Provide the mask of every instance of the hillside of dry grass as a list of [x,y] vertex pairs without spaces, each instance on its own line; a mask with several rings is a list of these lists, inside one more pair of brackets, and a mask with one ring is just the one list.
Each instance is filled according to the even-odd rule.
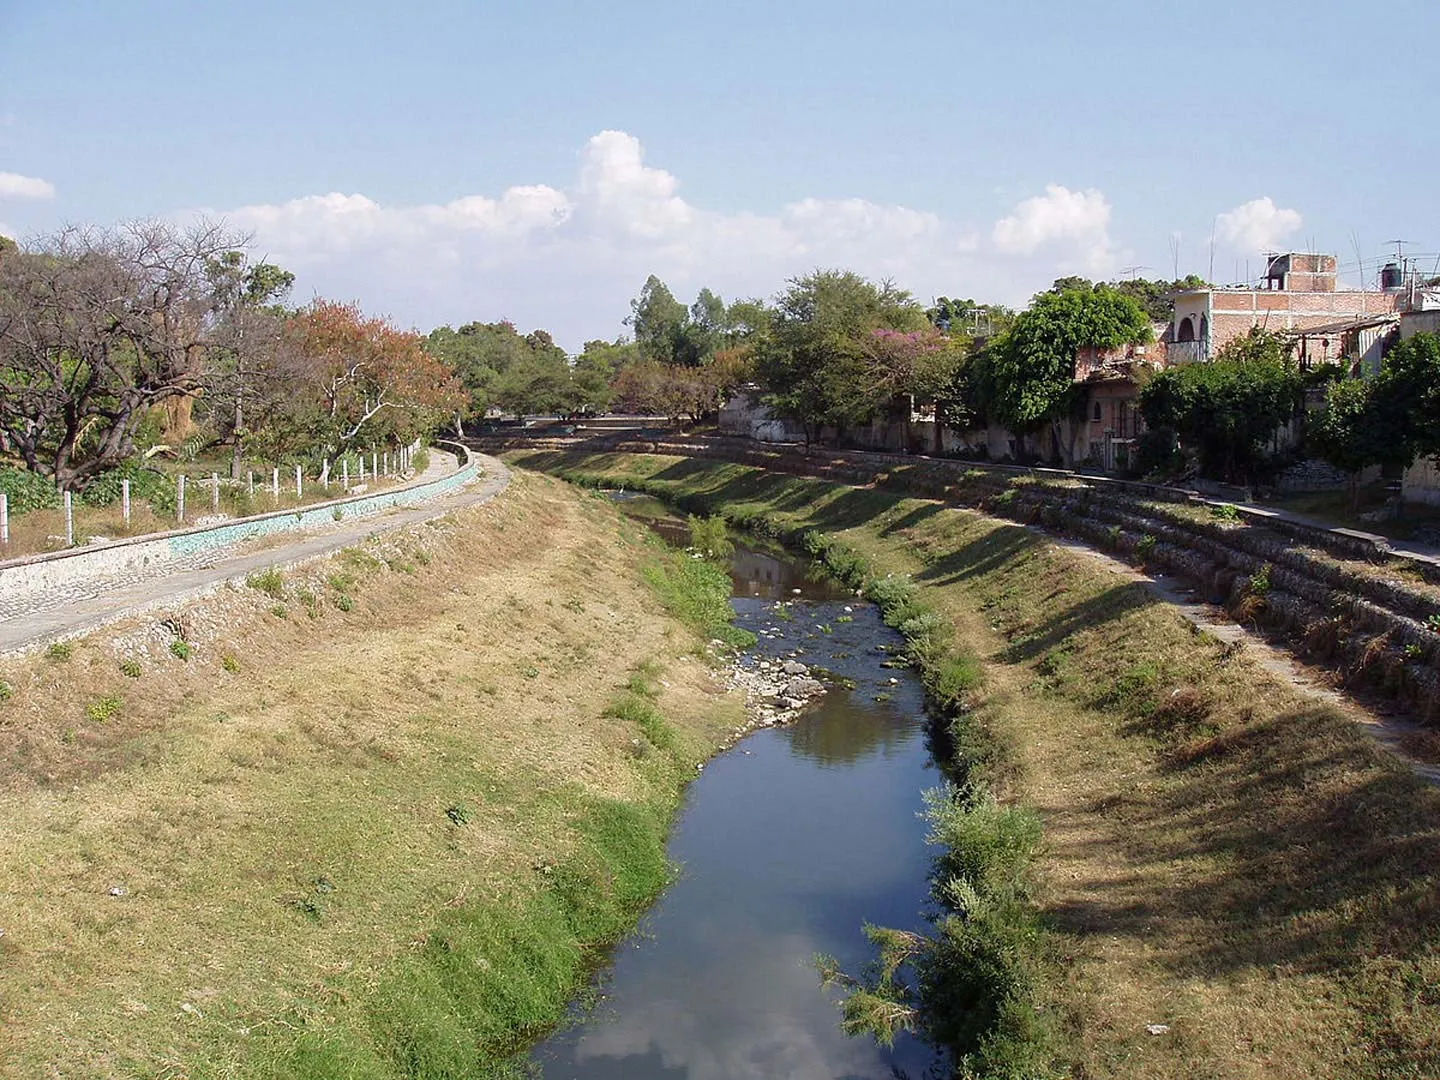
[[695,632],[666,615],[643,573],[664,556],[605,502],[535,476],[519,477],[503,499],[359,545],[301,570],[263,575],[182,610],[152,615],[22,661],[0,663],[0,1074],[8,1077],[484,1075],[555,1018],[604,943],[622,934],[669,877],[663,837],[686,778],[743,717],[699,656]]

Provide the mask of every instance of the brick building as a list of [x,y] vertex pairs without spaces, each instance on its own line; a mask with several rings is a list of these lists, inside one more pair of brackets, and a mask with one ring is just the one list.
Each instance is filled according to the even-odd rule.
[[1249,332],[1252,327],[1295,332],[1298,356],[1303,340],[1307,362],[1330,362],[1345,356],[1344,332],[1352,325],[1398,315],[1401,297],[1399,290],[1342,290],[1337,287],[1337,257],[1328,254],[1290,253],[1271,256],[1262,288],[1210,288],[1186,290],[1174,294],[1175,312],[1166,335],[1170,363],[1209,360],[1228,342]]

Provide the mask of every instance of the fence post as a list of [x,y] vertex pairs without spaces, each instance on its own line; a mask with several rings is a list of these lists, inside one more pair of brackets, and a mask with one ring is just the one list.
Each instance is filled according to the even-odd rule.
[[71,491],[67,490],[63,494],[65,523],[65,539],[67,547],[74,545],[73,512],[73,499]]
[[295,489],[297,499],[301,498],[303,493],[302,488],[302,466],[297,464],[295,467]]
[[186,478],[184,473],[179,475],[177,482],[177,519],[180,523],[184,523]]
[[349,485],[348,463],[348,459],[342,459],[342,488],[348,491]]
[[384,475],[388,476],[391,475],[390,458],[389,452],[388,451],[383,454],[383,461]]
[[131,516],[131,497],[130,480],[126,479],[122,481],[122,519],[128,526]]
[[362,484],[365,480],[365,460],[363,455],[360,455],[359,460],[359,479]]
[[330,463],[328,458],[322,460],[322,468],[320,476],[320,481],[323,488],[328,492],[329,481]]
[[371,470],[372,478],[378,481],[379,477],[378,467],[379,463],[378,455],[372,450],[371,459]]
[[9,544],[9,523],[8,496],[4,493],[0,491],[0,544]]
[[212,472],[212,512],[218,512],[219,508],[219,495],[218,472]]
[[272,471],[272,498],[277,502],[279,497],[279,471],[277,466]]
[[247,484],[249,496],[253,497],[254,493],[254,474],[253,470],[247,470]]

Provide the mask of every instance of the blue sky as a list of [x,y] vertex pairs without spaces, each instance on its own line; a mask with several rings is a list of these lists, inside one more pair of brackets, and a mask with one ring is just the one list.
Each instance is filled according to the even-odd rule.
[[613,337],[647,273],[656,272],[685,300],[706,284],[727,296],[773,294],[789,276],[827,265],[893,279],[925,299],[941,294],[1019,303],[1062,273],[1170,275],[1177,242],[1180,272],[1209,273],[1211,231],[1217,280],[1258,272],[1262,248],[1320,248],[1354,267],[1356,238],[1371,272],[1397,236],[1433,261],[1440,250],[1440,218],[1422,192],[1440,164],[1417,94],[1433,79],[1440,4],[1411,0],[1366,8],[1322,0],[1302,4],[1008,3],[466,3],[217,3],[0,0],[0,230],[23,239],[72,223],[208,213],[253,236],[253,250],[298,272],[297,299],[329,295],[417,327],[509,317],[522,327],[547,326],[572,350],[589,337]]

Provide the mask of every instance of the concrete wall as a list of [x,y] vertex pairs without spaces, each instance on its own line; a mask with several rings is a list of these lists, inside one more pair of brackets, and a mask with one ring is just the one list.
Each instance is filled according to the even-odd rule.
[[345,497],[291,510],[257,515],[213,526],[175,531],[19,559],[0,564],[0,594],[10,596],[55,589],[94,577],[121,577],[168,563],[178,563],[203,552],[221,549],[252,538],[304,530],[334,522],[337,509],[344,518],[369,516],[397,506],[414,505],[448,493],[474,479],[479,468],[467,451],[456,445],[464,461],[455,472],[435,480],[373,494]]
[[1419,459],[1404,475],[1402,485],[1403,499],[1440,506],[1440,461],[1433,459]]

